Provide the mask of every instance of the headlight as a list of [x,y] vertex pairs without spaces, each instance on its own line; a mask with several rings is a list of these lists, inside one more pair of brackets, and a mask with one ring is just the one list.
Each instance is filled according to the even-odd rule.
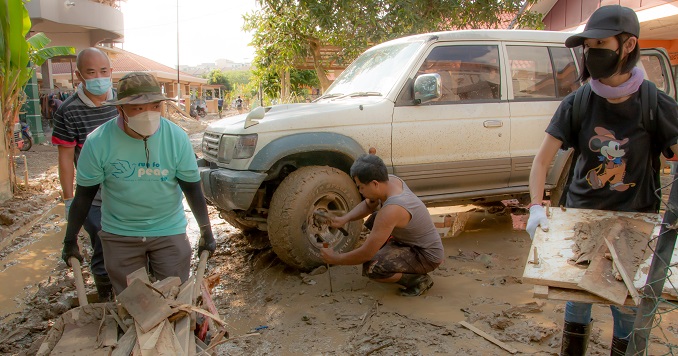
[[220,138],[218,158],[220,162],[228,163],[233,159],[244,159],[252,157],[255,150],[258,138],[258,134],[252,134],[250,135],[242,135],[238,136],[228,135],[224,135]]
[[258,134],[251,134],[249,135],[244,135],[239,137],[238,141],[236,141],[235,148],[233,154],[233,159],[246,159],[252,157],[254,153],[258,139]]

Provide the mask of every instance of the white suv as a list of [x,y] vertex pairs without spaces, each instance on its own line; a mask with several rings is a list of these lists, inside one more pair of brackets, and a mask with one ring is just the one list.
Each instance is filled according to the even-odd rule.
[[[361,230],[359,221],[347,226],[347,236],[315,219],[312,213],[315,209],[346,212],[362,200],[348,172],[356,156],[373,150],[384,160],[390,171],[405,180],[410,188],[427,204],[489,203],[509,198],[529,199],[528,178],[533,158],[544,136],[544,130],[561,100],[579,87],[577,62],[574,51],[563,46],[568,33],[540,31],[502,30],[468,30],[415,35],[387,42],[369,49],[352,63],[320,98],[311,103],[260,107],[247,114],[224,119],[208,127],[203,138],[202,184],[207,199],[221,210],[224,218],[240,229],[267,231],[273,249],[284,262],[301,269],[309,269],[322,264],[318,251],[325,241],[340,252],[353,249]],[[551,191],[564,176],[569,155],[561,154],[555,161],[546,188]]]

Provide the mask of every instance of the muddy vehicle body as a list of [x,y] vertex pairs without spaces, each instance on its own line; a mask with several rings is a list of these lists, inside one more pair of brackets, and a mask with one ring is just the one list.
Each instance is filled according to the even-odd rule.
[[[576,52],[563,46],[568,33],[535,31],[470,30],[415,35],[387,42],[369,49],[349,66],[323,95],[312,103],[275,105],[271,107],[258,107],[249,113],[220,120],[207,128],[202,142],[201,181],[207,199],[221,210],[222,217],[245,232],[266,231],[274,251],[287,264],[305,270],[321,265],[319,250],[325,240],[337,251],[349,251],[355,246],[362,227],[360,222],[352,222],[346,228],[348,236],[328,227],[314,217],[313,210],[347,212],[362,200],[348,172],[356,157],[373,149],[385,162],[390,172],[400,177],[428,206],[462,204],[491,204],[507,199],[529,200],[528,179],[532,161],[543,138],[546,126],[562,99],[580,86]],[[559,194],[558,183],[565,180],[570,153],[563,151],[555,159],[547,179],[546,193]]]

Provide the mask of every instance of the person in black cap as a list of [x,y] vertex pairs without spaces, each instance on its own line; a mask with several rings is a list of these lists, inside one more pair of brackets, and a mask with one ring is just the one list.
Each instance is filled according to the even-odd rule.
[[[531,204],[527,230],[532,239],[537,228],[548,231],[548,220],[542,206],[545,181],[549,166],[558,150],[573,147],[578,154],[566,197],[565,207],[633,212],[658,213],[660,198],[654,193],[659,187],[659,171],[652,167],[658,167],[660,154],[671,157],[678,152],[678,106],[673,99],[661,91],[657,91],[656,129],[649,128],[644,125],[641,101],[640,88],[644,81],[642,70],[635,66],[640,58],[638,40],[640,28],[636,14],[632,9],[616,5],[602,6],[592,14],[582,33],[571,36],[565,42],[567,47],[583,46],[583,58],[580,70],[582,81],[589,80],[591,93],[584,111],[579,120],[573,120],[574,92],[564,99],[548,125],[544,140],[534,159],[530,175]],[[585,355],[591,327],[591,304],[569,301],[566,306],[561,355]],[[611,355],[624,355],[633,329],[636,309],[610,305],[614,321]]]

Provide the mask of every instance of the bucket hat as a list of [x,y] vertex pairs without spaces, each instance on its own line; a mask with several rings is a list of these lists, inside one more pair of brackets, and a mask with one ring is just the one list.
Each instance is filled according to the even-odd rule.
[[618,5],[610,5],[600,7],[592,14],[587,23],[583,32],[570,37],[565,41],[565,45],[570,48],[583,45],[584,41],[589,38],[598,39],[605,38],[617,35],[621,33],[628,33],[639,38],[640,26],[636,13],[632,9]]
[[158,102],[166,100],[173,100],[164,95],[158,82],[155,77],[150,74],[143,72],[133,72],[127,74],[121,78],[117,85],[117,99],[106,101],[102,104],[105,105],[144,104]]

